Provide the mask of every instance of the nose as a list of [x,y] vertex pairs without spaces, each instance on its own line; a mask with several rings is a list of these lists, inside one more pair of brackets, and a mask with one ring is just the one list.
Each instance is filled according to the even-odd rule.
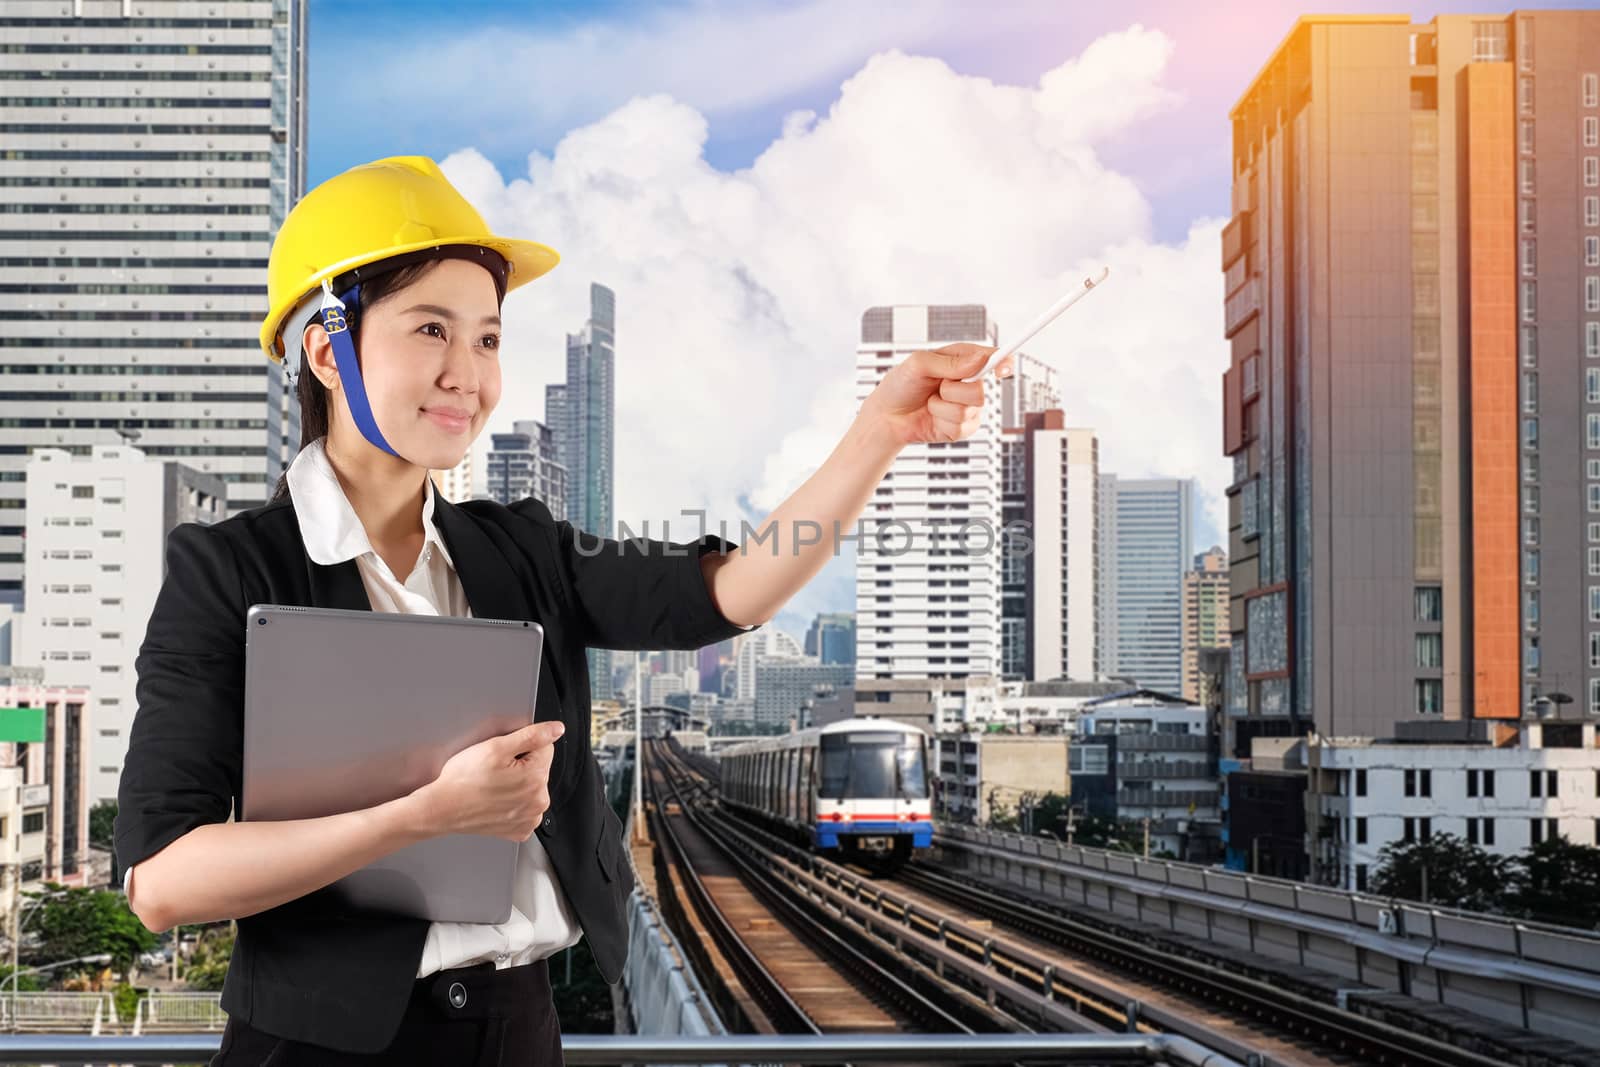
[[478,372],[477,359],[469,341],[455,336],[447,346],[438,384],[447,390],[470,394],[478,390]]

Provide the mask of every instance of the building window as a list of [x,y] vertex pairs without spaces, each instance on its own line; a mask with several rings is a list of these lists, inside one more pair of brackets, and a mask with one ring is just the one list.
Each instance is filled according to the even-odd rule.
[[1591,404],[1600,403],[1600,368],[1591,367],[1585,369],[1586,401]]
[[1600,512],[1600,485],[1591,484],[1587,486],[1588,494],[1588,509],[1590,513]]
[[[1355,868],[1356,878],[1356,888],[1358,892],[1365,892],[1368,886],[1369,864],[1357,864]],[[1600,825],[1600,820],[1597,820],[1597,825]]]
[[1545,795],[1549,798],[1554,798],[1559,796],[1559,772],[1556,770],[1548,770],[1546,773],[1546,786]]
[[1593,107],[1600,106],[1600,76],[1590,73],[1582,76],[1582,104],[1586,107]]
[[1469,816],[1466,820],[1467,841],[1469,845],[1475,846],[1479,845],[1479,819]]
[[1535,546],[1539,544],[1539,518],[1523,518],[1523,536],[1524,544]]
[[1414,709],[1417,714],[1439,714],[1442,710],[1442,679],[1416,679],[1414,683]]
[[1537,367],[1538,347],[1538,334],[1536,329],[1532,327],[1522,327],[1520,331],[1520,349],[1522,365],[1526,367]]
[[1479,786],[1479,772],[1475,769],[1468,769],[1466,772],[1466,796],[1470,798],[1474,798],[1478,796]]
[[1539,491],[1537,486],[1524,486],[1522,494],[1523,511],[1536,514],[1539,510]]
[[1534,86],[1532,77],[1524,77],[1519,79],[1519,107],[1522,114],[1532,114],[1534,105]]
[[[1589,684],[1589,713],[1594,714],[1600,714],[1600,678],[1592,678]],[[1591,643],[1591,658],[1593,661],[1593,647]],[[1596,665],[1592,661],[1591,665]]]
[[1415,619],[1420,622],[1439,622],[1442,618],[1442,588],[1433,586],[1419,586],[1414,592]]
[[1442,667],[1442,635],[1437,633],[1415,634],[1415,651],[1418,668],[1427,669],[1436,669]]
[[1408,797],[1412,797],[1416,796],[1416,771],[1413,769],[1406,769],[1403,773],[1403,786],[1404,796]]
[[1525,671],[1530,674],[1536,674],[1540,667],[1540,653],[1539,638],[1535,636],[1530,636],[1525,639],[1523,654],[1524,666]]
[[1522,455],[1522,477],[1524,482],[1537,483],[1539,479],[1539,455],[1535,452],[1529,452]]
[[1600,266],[1600,236],[1586,236],[1584,240],[1584,258],[1585,266]]
[[40,812],[24,813],[22,821],[22,833],[27,834],[43,832],[44,828],[44,813]]
[[1523,281],[1521,285],[1521,321],[1525,323],[1536,323],[1537,287],[1537,283],[1532,281]]
[[1587,187],[1600,187],[1600,156],[1586,156],[1583,160],[1583,184]]
[[1507,58],[1507,28],[1505,22],[1474,22],[1473,27],[1473,62],[1504,62]]
[[1530,590],[1525,593],[1524,602],[1524,615],[1525,621],[1529,628],[1536,628],[1539,622],[1540,608],[1540,598],[1538,590]]
[[1588,587],[1589,600],[1589,615],[1591,621],[1600,621],[1600,586],[1592,585]]
[[1590,275],[1585,278],[1585,311],[1590,312],[1600,312],[1600,275]]
[[1355,795],[1359,797],[1366,797],[1368,786],[1367,775],[1368,773],[1366,769],[1358,769],[1355,773]]
[[1591,413],[1586,416],[1586,446],[1590,449],[1600,449],[1600,414]]
[[1600,146],[1600,118],[1588,116],[1583,119],[1582,130],[1582,147],[1595,147]]
[[1358,817],[1355,821],[1355,843],[1361,845],[1367,844],[1368,840],[1368,832],[1367,819],[1364,817]]
[[1532,371],[1525,371],[1522,375],[1522,392],[1523,412],[1536,415],[1538,408],[1538,374]]
[[1589,576],[1600,576],[1600,547],[1592,546],[1587,547],[1587,568]]
[[1560,837],[1558,820],[1554,818],[1543,819],[1535,818],[1530,820],[1530,837],[1532,845],[1537,845],[1545,841],[1555,841]]
[[1491,770],[1486,770],[1481,772],[1482,796],[1491,798],[1495,796],[1495,771]]
[[1589,649],[1589,667],[1593,669],[1600,669],[1600,632],[1591,632],[1588,639]]
[[[1519,161],[1519,174],[1520,192],[1525,195],[1533,196],[1535,189],[1535,175],[1534,160],[1530,158],[1524,158]],[[1532,259],[1531,250],[1528,246],[1532,243],[1525,240],[1524,246],[1523,273],[1529,275],[1533,273],[1531,263]]]
[[1600,226],[1600,196],[1584,196],[1584,225],[1591,227]]
[[1590,322],[1585,324],[1585,349],[1587,358],[1600,358],[1600,323]]
[[1533,449],[1538,448],[1539,432],[1538,418],[1526,417],[1523,420],[1523,447]]
[[1410,843],[1416,840],[1416,820],[1412,817],[1403,817],[1402,840],[1405,843]]

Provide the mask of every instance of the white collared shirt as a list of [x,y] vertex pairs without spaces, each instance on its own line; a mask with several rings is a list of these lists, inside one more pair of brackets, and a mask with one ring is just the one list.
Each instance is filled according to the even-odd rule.
[[[433,492],[425,493],[422,514],[424,546],[406,580],[400,582],[372,546],[325,453],[323,437],[302,448],[287,473],[288,485],[308,558],[321,565],[334,565],[354,558],[374,611],[467,617],[472,614],[446,545],[433,525]],[[417,972],[419,978],[436,971],[481,962],[493,962],[498,969],[533,962],[578,942],[582,929],[572,914],[544,848],[535,833],[519,846],[511,917],[503,924],[435,922],[430,925]],[[134,870],[125,873],[125,889]]]

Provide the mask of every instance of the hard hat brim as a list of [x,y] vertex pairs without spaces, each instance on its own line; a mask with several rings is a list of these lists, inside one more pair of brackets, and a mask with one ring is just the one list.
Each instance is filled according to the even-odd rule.
[[274,362],[281,363],[285,355],[278,345],[278,337],[285,318],[307,294],[320,287],[323,281],[334,279],[356,268],[412,252],[450,245],[466,245],[486,248],[500,254],[508,264],[507,293],[549,272],[560,262],[560,255],[553,248],[538,242],[521,239],[476,235],[438,238],[388,247],[327,265],[308,277],[305,290],[272,311],[271,315],[263,321],[260,332],[260,344],[267,357]]

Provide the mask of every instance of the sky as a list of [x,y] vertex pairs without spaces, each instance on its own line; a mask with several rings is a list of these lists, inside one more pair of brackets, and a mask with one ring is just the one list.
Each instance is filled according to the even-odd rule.
[[[617,292],[616,512],[635,531],[682,540],[700,533],[683,512],[701,507],[736,540],[741,518],[755,527],[826,459],[854,415],[853,357],[862,310],[893,303],[985,303],[1002,341],[1086,276],[1109,265],[1112,279],[1023,349],[1056,368],[1068,424],[1096,429],[1102,470],[1128,477],[1178,476],[1198,479],[1195,551],[1225,539],[1219,379],[1228,359],[1222,328],[1221,228],[1229,215],[1229,110],[1305,8],[1277,2],[1085,4],[1059,0],[718,2],[311,0],[309,182],[383,155],[430,154],[498,232],[551,244],[564,258],[555,270],[506,299],[505,394],[487,432],[507,431],[515,418],[543,418],[544,384],[564,378],[565,334],[582,329],[592,280]],[[853,608],[853,562],[836,558],[775,621],[798,635],[816,612]],[[1316,13],[1393,12],[1392,4],[1338,4]],[[1467,2],[1447,12],[1505,12],[1506,6]]]

